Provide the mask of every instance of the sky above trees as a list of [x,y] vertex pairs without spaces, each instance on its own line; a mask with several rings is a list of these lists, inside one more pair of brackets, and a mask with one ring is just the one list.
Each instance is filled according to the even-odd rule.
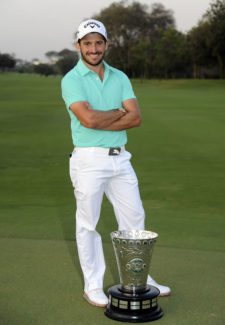
[[[90,0],[83,1],[77,0],[41,0],[37,1],[23,0],[0,0],[0,52],[14,54],[18,58],[29,60],[36,58],[43,59],[47,51],[52,50],[59,51],[65,48],[73,49],[73,34],[80,21],[97,14],[104,8],[117,1],[107,0],[100,0],[96,1]],[[150,6],[156,2],[160,2],[166,7],[164,8],[173,10],[177,28],[179,31],[186,32],[195,26],[209,7],[211,0],[163,0],[159,1],[149,0],[139,0],[140,3]]]

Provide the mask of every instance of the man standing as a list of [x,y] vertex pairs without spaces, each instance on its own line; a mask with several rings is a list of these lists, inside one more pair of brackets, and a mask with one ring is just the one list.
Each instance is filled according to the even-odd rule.
[[[62,95],[71,119],[71,124],[73,143],[75,147],[70,159],[70,174],[76,200],[76,236],[79,258],[84,278],[84,298],[93,305],[103,307],[107,305],[108,299],[103,290],[103,279],[105,271],[105,265],[101,237],[96,228],[100,215],[101,206],[104,193],[112,204],[118,224],[119,230],[144,229],[145,214],[140,197],[137,178],[130,162],[131,154],[124,149],[127,139],[126,129],[139,126],[141,122],[141,116],[139,107],[129,79],[124,73],[110,66],[103,60],[107,45],[107,34],[104,25],[97,20],[91,19],[83,22],[78,26],[76,45],[81,57],[76,66],[66,74],[62,81]],[[170,295],[170,288],[157,284],[149,275],[148,283],[158,287],[161,295]]]

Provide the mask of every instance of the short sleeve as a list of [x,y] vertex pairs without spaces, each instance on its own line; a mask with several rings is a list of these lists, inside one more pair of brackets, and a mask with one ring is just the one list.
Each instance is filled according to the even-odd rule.
[[62,80],[61,84],[62,96],[67,108],[69,108],[71,104],[77,102],[81,101],[85,101],[85,97],[81,82],[78,77],[75,76],[73,77],[69,75],[66,75]]
[[133,90],[131,83],[129,79],[125,73],[122,73],[122,90],[123,88],[122,95],[122,101],[124,101],[130,99],[136,98],[136,97]]

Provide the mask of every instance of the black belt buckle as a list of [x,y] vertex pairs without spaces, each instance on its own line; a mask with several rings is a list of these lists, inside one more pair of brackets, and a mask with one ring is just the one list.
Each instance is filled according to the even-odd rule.
[[120,154],[121,150],[121,148],[120,147],[117,147],[113,148],[109,148],[109,150],[108,155],[112,156],[116,156]]

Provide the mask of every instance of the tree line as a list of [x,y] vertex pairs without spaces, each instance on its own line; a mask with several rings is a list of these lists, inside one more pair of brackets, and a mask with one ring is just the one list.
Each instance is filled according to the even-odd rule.
[[37,59],[33,59],[32,62],[24,61],[20,59],[15,59],[12,55],[3,53],[2,55],[0,52],[0,71],[15,71],[21,73],[35,73],[47,76],[52,75],[63,75],[67,73],[77,62],[79,58],[77,53],[68,49],[65,49],[59,52],[54,51],[50,51],[45,54],[48,60],[47,64],[42,62]]
[[[186,33],[177,30],[174,15],[172,11],[166,8],[160,3],[154,3],[151,7],[137,2],[122,1],[113,3],[93,17],[101,21],[106,25],[110,42],[106,55],[106,59],[108,63],[122,70],[133,78],[225,78],[225,0],[214,0],[210,5],[208,9],[196,26]],[[49,63],[35,64],[28,67],[31,71],[46,75],[53,74],[64,74],[72,68],[79,58],[77,52],[66,49],[60,52],[50,51],[46,53]],[[19,66],[22,72],[23,66],[15,62],[14,68]],[[7,54],[0,54],[0,69],[2,66],[2,56]]]

